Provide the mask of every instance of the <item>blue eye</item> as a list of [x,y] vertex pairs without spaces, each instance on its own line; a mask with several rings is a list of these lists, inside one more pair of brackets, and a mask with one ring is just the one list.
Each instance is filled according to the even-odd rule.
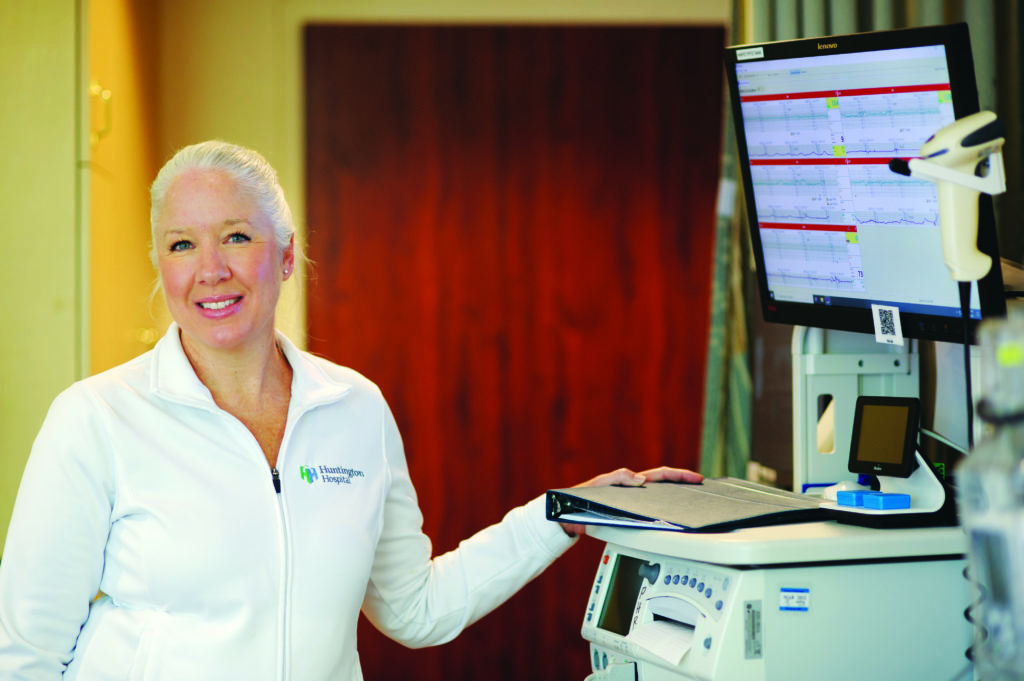
[[237,232],[230,235],[227,240],[230,243],[243,243],[251,241],[249,236],[241,232]]
[[192,242],[185,240],[179,240],[172,243],[169,249],[172,252],[183,251],[192,248]]

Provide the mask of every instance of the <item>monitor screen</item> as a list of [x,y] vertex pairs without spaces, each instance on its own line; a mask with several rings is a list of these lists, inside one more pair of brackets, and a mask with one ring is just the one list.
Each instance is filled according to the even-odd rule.
[[623,636],[629,633],[636,603],[643,580],[641,569],[645,562],[634,557],[618,554],[615,560],[607,587],[607,596],[602,608],[598,624],[599,628]]
[[[918,157],[922,143],[940,128],[979,109],[969,38],[966,23],[730,47],[726,51],[726,63],[748,216],[764,316],[767,321],[875,333],[871,304],[897,308],[903,336],[961,342],[963,335],[958,287],[944,264],[938,218],[937,186],[930,181],[894,174],[887,165],[891,159]],[[995,258],[991,272],[971,290],[970,331],[982,317],[1006,314],[990,197],[982,196],[979,213],[979,248]]]
[[848,470],[855,473],[908,478],[916,467],[916,455],[918,439],[920,405],[918,398],[859,395],[856,402]]

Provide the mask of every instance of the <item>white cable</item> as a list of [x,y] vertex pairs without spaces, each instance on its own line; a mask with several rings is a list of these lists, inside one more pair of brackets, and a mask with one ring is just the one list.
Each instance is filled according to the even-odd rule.
[[920,428],[920,432],[966,455],[970,453],[963,448],[939,434],[924,428]]

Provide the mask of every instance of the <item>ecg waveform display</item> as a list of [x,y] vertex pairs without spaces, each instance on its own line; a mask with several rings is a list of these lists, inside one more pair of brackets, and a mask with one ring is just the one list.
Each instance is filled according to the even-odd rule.
[[921,145],[935,130],[952,121],[952,106],[948,84],[939,84],[912,88],[881,88],[745,97],[741,102],[749,159],[780,159],[862,157],[892,158],[918,155]]
[[754,195],[768,281],[786,286],[841,291],[865,290],[857,231],[863,225],[938,227],[938,204],[934,183],[893,174],[888,167],[889,159],[919,156],[921,145],[933,132],[954,120],[949,84],[945,83],[745,96],[741,104]]
[[759,231],[765,258],[765,268],[769,289],[775,289],[781,286],[791,286],[839,291],[864,291],[864,277],[856,231],[852,227],[835,229],[806,226],[795,226],[784,224],[762,224]]
[[827,225],[867,224],[908,225],[938,225],[938,203],[934,185],[928,181],[896,175],[890,171],[886,162],[835,165],[827,164],[758,163],[751,166],[752,183],[759,222],[788,222]]

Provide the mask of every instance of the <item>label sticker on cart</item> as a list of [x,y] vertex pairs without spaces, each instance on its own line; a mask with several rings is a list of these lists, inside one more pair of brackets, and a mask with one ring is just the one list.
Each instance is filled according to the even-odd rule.
[[744,659],[761,659],[763,655],[762,612],[762,600],[753,600],[744,602]]
[[807,588],[780,588],[779,599],[779,610],[790,612],[808,612],[810,605],[810,590]]

